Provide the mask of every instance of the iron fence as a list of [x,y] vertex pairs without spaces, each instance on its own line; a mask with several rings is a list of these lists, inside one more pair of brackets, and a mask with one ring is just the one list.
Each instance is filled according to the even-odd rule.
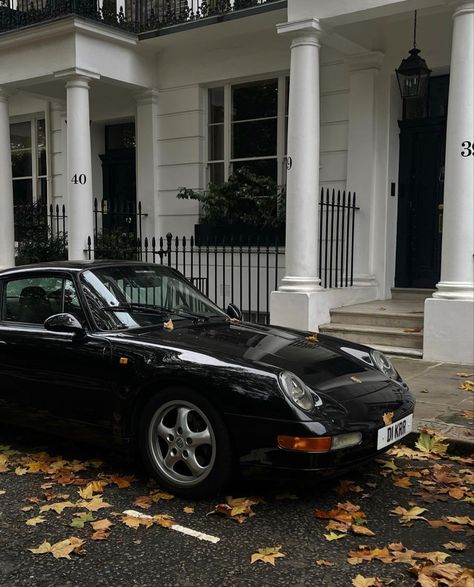
[[207,19],[211,17],[223,18],[228,15],[245,9],[268,5],[285,4],[282,0],[0,0],[0,32],[23,27],[70,15],[75,15],[137,33],[157,30],[164,27]]

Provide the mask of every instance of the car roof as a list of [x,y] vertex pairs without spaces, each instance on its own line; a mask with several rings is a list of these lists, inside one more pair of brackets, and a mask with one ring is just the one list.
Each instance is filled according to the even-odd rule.
[[19,266],[0,271],[0,277],[4,277],[10,275],[19,274],[25,272],[32,272],[48,270],[49,271],[59,271],[80,272],[88,269],[92,269],[101,267],[136,265],[149,265],[154,263],[149,262],[135,261],[111,260],[96,260],[92,261],[84,260],[70,261],[55,261]]

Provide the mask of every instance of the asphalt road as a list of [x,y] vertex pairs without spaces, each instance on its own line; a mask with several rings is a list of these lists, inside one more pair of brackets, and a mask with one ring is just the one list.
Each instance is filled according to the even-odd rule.
[[[82,500],[77,491],[86,487],[85,481],[111,479],[110,475],[118,475],[120,479],[138,472],[102,452],[35,433],[2,428],[0,434],[0,587],[172,586],[317,586],[346,587],[358,575],[392,581],[394,587],[415,586],[417,577],[409,572],[410,564],[374,560],[354,565],[347,563],[348,553],[366,544],[371,550],[396,543],[418,552],[442,552],[450,555],[446,562],[468,567],[473,558],[472,537],[474,528],[467,524],[453,525],[459,532],[443,527],[433,528],[425,520],[415,520],[411,527],[402,526],[399,515],[389,515],[398,505],[409,510],[416,505],[427,509],[421,515],[428,520],[472,516],[472,505],[463,499],[470,496],[468,481],[472,482],[472,464],[444,458],[439,460],[384,456],[396,466],[375,463],[342,479],[354,481],[352,485],[342,481],[278,484],[273,480],[263,483],[246,480],[229,489],[233,497],[259,496],[265,501],[252,506],[255,515],[240,523],[219,514],[209,514],[224,497],[196,502],[177,498],[153,502],[148,510],[133,504],[137,497],[156,494],[157,488],[139,474],[127,488],[110,483],[103,488],[103,499],[112,506],[93,513],[96,520],[108,518],[113,524],[106,540],[91,541],[92,528],[87,521],[82,529],[68,526],[75,515],[88,510],[68,507],[60,513],[53,511],[40,512],[40,507],[64,501],[75,502]],[[356,535],[350,529],[345,537],[330,541],[325,538],[327,519],[317,519],[315,511],[327,512],[342,502],[360,523],[374,532],[374,536]],[[220,539],[216,544],[160,526],[130,528],[121,521],[122,512],[130,508],[148,515],[167,514],[173,516],[175,523]],[[85,540],[81,554],[72,553],[69,559],[55,559],[51,553],[34,554],[27,549],[37,547],[45,541],[54,544],[72,536]],[[89,463],[85,469],[70,475],[74,483],[58,484],[59,455],[70,462],[100,459],[104,464]],[[279,546],[284,557],[277,558],[274,566],[260,562],[250,563],[251,556],[258,549]],[[56,474],[25,472],[46,459]],[[465,543],[465,551],[450,551],[442,545],[451,541]],[[40,515],[46,520],[35,526],[26,525],[26,521]],[[409,487],[397,487],[393,483],[408,476]],[[334,566],[320,566],[315,561],[324,559]],[[40,450],[51,456],[31,456]],[[427,559],[418,559],[418,564],[431,564]],[[62,482],[71,482],[63,473]],[[425,500],[418,494],[425,491]]]

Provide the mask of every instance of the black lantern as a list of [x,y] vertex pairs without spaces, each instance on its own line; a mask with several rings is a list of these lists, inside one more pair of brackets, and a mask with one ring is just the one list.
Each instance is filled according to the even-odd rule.
[[424,59],[419,56],[420,51],[416,46],[416,35],[417,11],[415,11],[414,22],[414,47],[409,51],[410,55],[405,59],[403,59],[399,67],[396,71],[397,77],[402,98],[408,100],[424,98],[427,94],[430,75],[431,71],[428,67]]

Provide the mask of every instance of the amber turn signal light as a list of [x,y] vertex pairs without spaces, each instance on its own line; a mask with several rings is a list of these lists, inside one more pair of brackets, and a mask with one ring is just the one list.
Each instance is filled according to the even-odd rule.
[[277,438],[279,447],[288,450],[303,452],[328,452],[331,450],[332,442],[332,437],[299,437],[280,435]]

